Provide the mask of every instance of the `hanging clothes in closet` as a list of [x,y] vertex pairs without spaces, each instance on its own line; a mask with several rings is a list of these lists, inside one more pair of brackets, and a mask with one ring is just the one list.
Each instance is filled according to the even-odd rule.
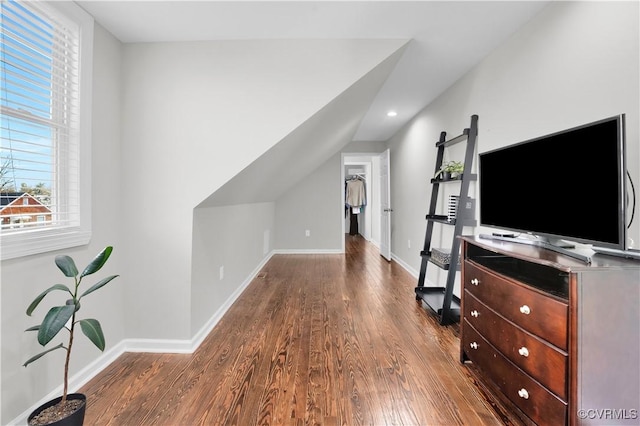
[[366,204],[365,179],[356,175],[345,181],[345,197],[346,207],[349,211],[350,217],[350,228],[349,235],[355,235],[359,233],[358,228],[358,216]]

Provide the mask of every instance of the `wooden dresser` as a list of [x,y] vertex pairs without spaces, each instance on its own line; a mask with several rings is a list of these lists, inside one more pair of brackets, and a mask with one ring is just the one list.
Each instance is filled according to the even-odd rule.
[[604,255],[594,255],[590,264],[535,246],[463,236],[462,256],[461,361],[473,363],[482,378],[525,422],[543,425],[569,425],[640,424],[640,262]]

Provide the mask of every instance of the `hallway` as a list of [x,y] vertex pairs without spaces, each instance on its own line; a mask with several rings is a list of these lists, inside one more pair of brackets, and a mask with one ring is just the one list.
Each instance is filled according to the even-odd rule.
[[196,352],[190,355],[126,353],[81,389],[89,401],[85,423],[91,425],[355,425],[503,425],[459,359],[457,326],[441,327],[432,315],[414,300],[415,279],[397,264],[383,259],[376,248],[361,237],[346,235],[346,255],[274,255],[250,285],[224,316]]

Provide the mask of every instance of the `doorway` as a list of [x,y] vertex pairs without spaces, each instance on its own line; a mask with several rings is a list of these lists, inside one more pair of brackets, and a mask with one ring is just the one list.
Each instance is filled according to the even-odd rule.
[[[347,180],[358,174],[362,177],[365,183],[366,204],[358,215],[358,234],[368,241],[380,249],[381,235],[381,222],[380,175],[380,153],[342,153],[341,181],[342,186],[342,204],[341,208],[344,219],[342,222],[342,233],[343,237],[349,233],[351,224],[349,212],[346,208],[345,189]],[[344,238],[342,238],[342,253],[345,249],[345,245]]]

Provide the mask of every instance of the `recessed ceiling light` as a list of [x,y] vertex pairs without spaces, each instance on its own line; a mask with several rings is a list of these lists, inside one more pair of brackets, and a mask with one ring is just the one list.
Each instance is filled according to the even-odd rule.
[[389,111],[387,114],[388,117],[393,117],[397,116],[397,112],[395,111]]

